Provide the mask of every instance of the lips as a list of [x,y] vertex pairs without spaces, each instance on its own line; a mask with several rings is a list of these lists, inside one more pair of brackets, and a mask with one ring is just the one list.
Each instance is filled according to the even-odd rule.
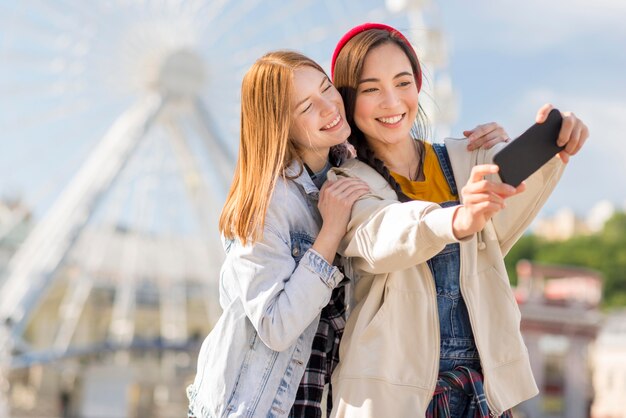
[[377,121],[380,122],[385,125],[394,125],[398,123],[404,118],[405,114],[398,114],[400,115],[395,115],[391,116],[383,117],[376,118]]
[[321,128],[321,130],[328,130],[333,128],[338,125],[341,121],[342,120],[341,115],[338,114],[330,123]]

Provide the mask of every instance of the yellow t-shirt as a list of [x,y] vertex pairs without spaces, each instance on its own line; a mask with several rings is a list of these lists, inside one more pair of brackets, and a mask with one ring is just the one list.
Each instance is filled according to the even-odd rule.
[[405,194],[411,199],[439,203],[458,200],[458,196],[452,193],[449,186],[432,145],[424,141],[425,153],[423,164],[424,181],[413,181],[397,173],[390,171],[391,174],[398,183]]

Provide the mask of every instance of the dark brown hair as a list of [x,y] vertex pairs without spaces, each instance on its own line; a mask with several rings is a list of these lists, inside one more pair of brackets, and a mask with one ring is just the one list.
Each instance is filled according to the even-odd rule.
[[[376,157],[373,150],[369,146],[363,133],[354,122],[354,114],[356,102],[358,84],[362,74],[364,62],[367,54],[376,47],[389,43],[397,45],[406,55],[410,61],[413,73],[417,76],[421,71],[418,59],[412,47],[401,37],[390,31],[382,29],[370,29],[357,34],[351,38],[338,53],[334,67],[333,82],[342,96],[346,111],[346,117],[351,127],[352,132],[348,140],[355,148],[357,152],[357,158],[375,169],[380,175],[384,177],[396,193],[400,201],[407,201],[412,200],[405,195],[385,165],[383,161]],[[416,139],[424,139],[428,124],[423,108],[419,105],[418,114],[412,131]],[[423,145],[420,140],[418,143],[423,151]],[[423,152],[420,152],[420,159],[423,160]],[[422,166],[422,160],[419,165]]]

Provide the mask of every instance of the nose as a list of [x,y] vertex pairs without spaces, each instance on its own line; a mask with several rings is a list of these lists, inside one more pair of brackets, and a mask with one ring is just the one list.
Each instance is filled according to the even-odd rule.
[[336,109],[336,105],[333,101],[326,98],[321,98],[320,101],[320,115],[323,117],[329,116],[333,114],[334,113]]
[[380,106],[383,108],[392,108],[396,106],[399,100],[393,89],[384,89],[382,93],[381,101]]

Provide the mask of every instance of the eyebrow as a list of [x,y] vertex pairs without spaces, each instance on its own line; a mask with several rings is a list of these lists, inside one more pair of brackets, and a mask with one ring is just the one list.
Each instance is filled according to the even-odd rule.
[[[405,72],[401,72],[394,76],[393,79],[395,79],[404,76],[409,76],[413,77],[413,75],[411,72],[403,71]],[[369,78],[367,79],[363,79],[359,81],[359,84],[367,82],[376,82],[381,80],[377,78]]]
[[[298,108],[310,98],[310,96],[308,96],[296,104],[295,108]],[[329,81],[328,77],[324,76],[319,86],[321,88],[327,82],[325,81]]]

